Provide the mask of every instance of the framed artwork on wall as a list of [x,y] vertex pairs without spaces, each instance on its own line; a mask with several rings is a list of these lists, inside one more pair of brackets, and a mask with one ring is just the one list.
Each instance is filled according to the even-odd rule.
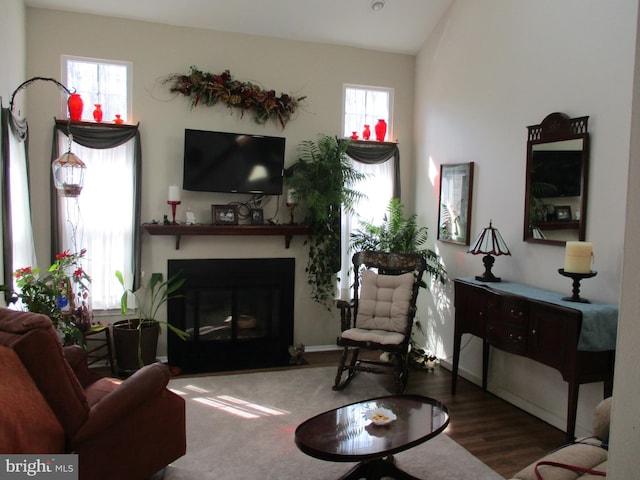
[[444,242],[466,245],[470,244],[470,235],[471,215],[474,162],[458,164],[442,164],[440,168],[440,191],[437,239]]
[[212,205],[212,216],[213,224],[220,225],[238,225],[238,209],[237,205]]

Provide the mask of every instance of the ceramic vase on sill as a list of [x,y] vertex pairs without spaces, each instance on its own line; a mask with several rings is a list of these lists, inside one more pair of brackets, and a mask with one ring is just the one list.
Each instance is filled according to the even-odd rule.
[[363,139],[365,140],[369,140],[371,135],[370,126],[368,125],[364,125],[364,129],[362,135]]
[[83,102],[79,94],[73,94],[69,95],[68,103],[68,107],[70,119],[74,121],[80,121],[82,117],[83,106]]
[[93,116],[95,121],[99,123],[102,122],[103,114],[103,112],[101,108],[101,104],[95,104],[95,108],[93,112]]
[[387,125],[384,119],[379,119],[375,127],[376,140],[380,142],[383,142],[385,138],[387,129]]

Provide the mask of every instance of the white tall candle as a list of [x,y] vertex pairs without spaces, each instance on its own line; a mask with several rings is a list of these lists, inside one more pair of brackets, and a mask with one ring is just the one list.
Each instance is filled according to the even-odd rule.
[[170,185],[172,186],[169,186],[168,196],[168,200],[171,201],[180,201],[180,192],[179,187],[175,185]]
[[592,257],[592,243],[588,242],[570,241],[566,241],[566,247],[565,264],[564,268],[565,272],[576,273],[588,273],[591,271]]

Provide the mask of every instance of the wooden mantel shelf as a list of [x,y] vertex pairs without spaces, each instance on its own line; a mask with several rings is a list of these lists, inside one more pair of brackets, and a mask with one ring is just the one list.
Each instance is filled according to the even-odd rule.
[[201,224],[190,225],[184,224],[147,224],[142,225],[143,229],[147,231],[150,235],[171,235],[176,237],[176,250],[180,249],[180,240],[182,235],[236,235],[243,236],[247,235],[260,236],[269,235],[267,236],[282,235],[285,237],[285,247],[289,248],[291,240],[294,235],[307,235],[309,232],[309,227],[305,225],[294,224],[238,225],[223,225]]

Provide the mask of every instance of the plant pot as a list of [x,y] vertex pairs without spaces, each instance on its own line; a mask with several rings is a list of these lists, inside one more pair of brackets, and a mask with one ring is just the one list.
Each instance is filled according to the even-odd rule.
[[117,321],[113,325],[113,337],[115,354],[117,367],[120,374],[125,375],[131,374],[143,366],[156,362],[157,346],[160,329],[160,324],[157,322],[145,322],[141,328],[137,328],[141,320],[137,319]]

